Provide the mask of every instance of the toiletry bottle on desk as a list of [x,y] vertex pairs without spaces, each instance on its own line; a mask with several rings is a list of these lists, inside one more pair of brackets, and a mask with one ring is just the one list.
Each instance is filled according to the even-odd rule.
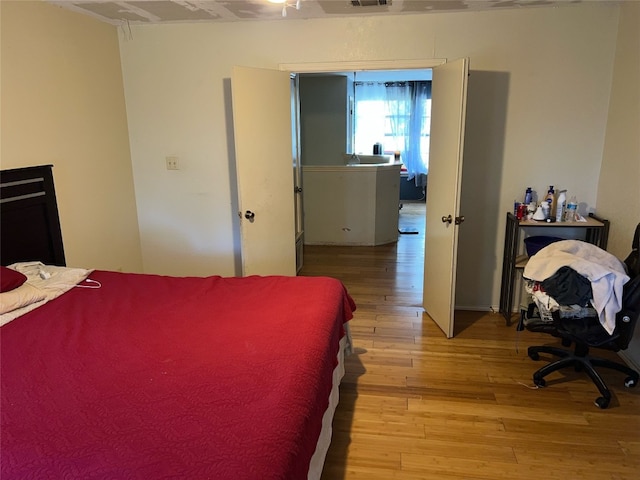
[[542,210],[544,219],[545,221],[549,221],[550,219],[550,203],[546,202],[542,202],[541,205],[540,204]]
[[545,200],[548,204],[549,208],[548,211],[547,221],[555,221],[556,202],[556,198],[553,184],[551,185],[545,198]]
[[555,222],[561,222],[565,221],[566,205],[566,189],[559,192],[557,200],[556,208],[555,213]]
[[527,187],[524,198],[524,204],[529,205],[532,201],[532,189],[531,187]]

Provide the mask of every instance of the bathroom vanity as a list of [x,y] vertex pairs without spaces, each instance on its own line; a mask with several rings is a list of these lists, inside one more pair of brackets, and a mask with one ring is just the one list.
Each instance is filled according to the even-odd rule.
[[[390,161],[384,155],[376,158],[364,158],[362,163],[353,162],[346,165],[307,165],[302,167],[304,194],[304,243],[310,245],[379,245],[398,241],[399,196],[401,163]],[[376,160],[388,160],[383,163],[363,163]]]

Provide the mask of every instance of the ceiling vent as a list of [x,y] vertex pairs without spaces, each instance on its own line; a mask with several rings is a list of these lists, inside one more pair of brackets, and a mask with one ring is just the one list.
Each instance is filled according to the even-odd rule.
[[351,0],[351,2],[352,6],[359,7],[385,6],[391,5],[392,1],[393,0]]

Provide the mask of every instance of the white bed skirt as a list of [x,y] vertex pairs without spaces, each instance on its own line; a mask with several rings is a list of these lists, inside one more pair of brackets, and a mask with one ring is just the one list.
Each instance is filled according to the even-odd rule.
[[339,401],[339,386],[345,372],[344,360],[345,354],[349,355],[353,351],[350,331],[348,322],[345,325],[345,334],[340,341],[340,346],[337,357],[338,363],[333,372],[333,384],[329,399],[329,405],[323,416],[322,423],[322,429],[317,443],[315,452],[310,461],[310,465],[307,480],[319,480],[321,476],[327,452],[331,442],[332,432],[332,423],[334,414]]

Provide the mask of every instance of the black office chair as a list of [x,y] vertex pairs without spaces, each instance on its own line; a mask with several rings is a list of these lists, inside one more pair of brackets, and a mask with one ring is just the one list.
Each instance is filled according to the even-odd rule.
[[[602,409],[608,408],[611,398],[611,393],[594,367],[603,367],[617,370],[627,375],[625,387],[635,387],[639,380],[639,373],[622,363],[600,358],[593,357],[588,353],[591,348],[610,350],[616,352],[627,349],[640,315],[640,265],[638,261],[638,251],[640,247],[640,223],[635,232],[632,252],[624,262],[631,278],[624,286],[621,311],[617,314],[614,332],[610,335],[602,327],[597,316],[578,319],[561,318],[557,311],[552,313],[553,322],[537,321],[521,322],[527,330],[551,334],[562,339],[562,345],[568,347],[574,343],[574,350],[548,346],[533,346],[528,348],[528,356],[535,361],[540,359],[539,353],[547,353],[560,357],[560,359],[546,365],[533,373],[533,383],[539,387],[544,387],[546,383],[544,377],[553,372],[567,366],[574,366],[577,371],[585,370],[602,395],[595,400],[595,405]],[[531,315],[532,306],[528,314]]]

